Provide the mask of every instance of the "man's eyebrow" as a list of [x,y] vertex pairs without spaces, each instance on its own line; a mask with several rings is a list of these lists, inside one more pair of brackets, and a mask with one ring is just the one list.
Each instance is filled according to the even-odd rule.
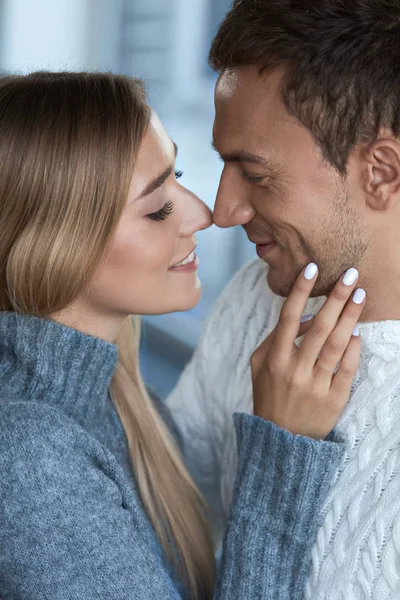
[[213,149],[220,155],[221,159],[225,162],[248,162],[262,165],[264,166],[268,164],[266,159],[243,150],[230,153],[226,154],[221,154],[216,147],[215,141],[213,139],[211,143]]
[[[143,190],[138,198],[139,199],[143,198],[149,195],[164,184],[165,182],[172,173],[174,169],[174,166],[169,166],[163,172],[147,185],[145,189]],[[178,154],[178,148],[177,143],[173,142],[175,154],[175,160]]]

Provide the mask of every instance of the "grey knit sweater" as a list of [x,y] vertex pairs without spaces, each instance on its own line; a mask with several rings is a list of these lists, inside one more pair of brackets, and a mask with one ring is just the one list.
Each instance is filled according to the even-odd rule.
[[[129,461],[125,435],[107,390],[118,359],[118,347],[51,321],[3,312],[0,316],[0,595],[3,600],[176,600],[187,597],[173,570],[166,560],[144,510]],[[238,413],[234,418],[238,441],[239,465],[234,497],[214,596],[216,600],[300,599],[309,565],[310,550],[316,534],[320,507],[343,452],[342,444],[315,441],[294,436],[256,417]]]

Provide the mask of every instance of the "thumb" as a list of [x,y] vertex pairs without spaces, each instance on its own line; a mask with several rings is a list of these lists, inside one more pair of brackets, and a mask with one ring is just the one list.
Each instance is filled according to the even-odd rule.
[[305,314],[307,315],[303,315],[301,323],[296,338],[300,337],[304,335],[308,332],[312,325],[313,324],[315,315],[313,314]]

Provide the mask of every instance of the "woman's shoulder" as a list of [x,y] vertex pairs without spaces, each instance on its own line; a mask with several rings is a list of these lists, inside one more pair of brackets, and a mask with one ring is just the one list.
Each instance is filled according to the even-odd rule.
[[44,402],[40,403],[29,400],[19,400],[19,399],[0,392],[0,424],[1,440],[10,432],[17,436],[19,431],[24,431],[28,439],[32,439],[33,433],[41,430],[49,432],[48,425],[51,424],[53,428],[59,428],[67,425],[68,419],[60,411]]
[[78,435],[83,431],[75,422],[62,412],[44,402],[38,402],[27,400],[22,400],[8,397],[0,392],[0,443],[10,435],[16,441],[21,434],[28,444],[40,439],[60,443],[64,434],[70,436],[72,430]]
[[[16,597],[12,592],[23,590],[17,597],[76,598],[134,598],[136,592],[140,595],[149,585],[159,591],[163,585],[171,590],[172,584],[168,573],[162,566],[157,545],[137,494],[125,477],[123,470],[102,445],[64,415],[51,407],[27,402],[4,402],[0,403],[0,547],[5,549],[0,562],[0,586],[7,598]],[[62,565],[62,584],[60,588],[60,565]]]
[[0,522],[9,521],[10,527],[15,528],[19,520],[27,524],[33,517],[32,509],[39,506],[47,507],[48,514],[62,505],[74,512],[90,498],[92,509],[97,506],[100,512],[120,508],[123,503],[135,504],[134,492],[122,468],[112,453],[96,439],[74,421],[53,407],[32,402],[5,401],[0,400],[0,476],[2,495],[5,502],[0,503]]
[[61,475],[67,472],[81,474],[83,478],[90,470],[107,472],[108,475],[118,471],[117,462],[102,444],[74,421],[62,412],[47,404],[5,398],[0,396],[0,477],[2,481],[7,480],[7,474],[14,476],[14,480],[23,486],[40,485],[50,474],[54,485],[65,486],[66,480]]

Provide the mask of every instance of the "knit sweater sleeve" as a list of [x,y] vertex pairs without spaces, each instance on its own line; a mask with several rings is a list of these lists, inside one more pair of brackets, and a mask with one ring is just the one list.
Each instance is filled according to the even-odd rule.
[[[124,477],[101,444],[54,410],[36,404],[15,403],[0,406],[0,465],[1,481],[0,520],[0,594],[8,600],[90,600],[106,598],[110,600],[179,600],[183,597],[166,568],[153,537],[140,519],[139,500],[132,501],[123,484]],[[223,546],[223,557],[214,596],[214,600],[298,599],[308,561],[308,549],[314,535],[316,515],[340,456],[340,445],[296,438],[255,417],[239,414],[236,418],[239,453],[239,468],[230,520]]]
[[244,414],[234,414],[239,459],[234,494],[222,549],[222,558],[218,577],[216,597],[237,600],[259,598],[263,600],[302,600],[311,561],[311,551],[317,536],[322,505],[326,498],[333,477],[345,452],[344,444],[324,441],[318,441],[292,434],[261,418]]

